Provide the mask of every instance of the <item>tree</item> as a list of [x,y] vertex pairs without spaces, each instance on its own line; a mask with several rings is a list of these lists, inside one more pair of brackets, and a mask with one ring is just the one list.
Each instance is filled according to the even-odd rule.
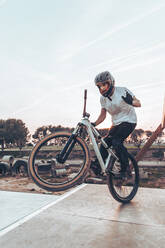
[[18,119],[7,119],[5,123],[5,141],[6,145],[11,145],[19,147],[20,149],[25,145],[29,138],[29,133],[28,129],[25,125],[25,124],[22,120]]
[[44,126],[37,128],[35,132],[32,136],[33,140],[34,138],[34,143],[35,143],[40,140],[45,136],[47,136],[45,135],[49,133],[47,133],[48,131],[48,127]]
[[47,135],[52,133],[62,131],[69,132],[73,132],[74,129],[73,128],[65,127],[60,126],[62,125],[55,126],[49,125],[47,126],[42,126],[36,129],[35,133],[32,136],[34,144],[35,143],[37,142]]
[[164,132],[162,131],[158,136],[155,142],[159,145],[163,142],[163,140]]
[[5,140],[5,121],[1,119],[0,122],[0,144],[3,152]]
[[142,143],[143,143],[145,139],[144,140],[144,135],[145,131],[142,129],[135,129],[130,135],[129,137],[130,141],[130,142],[134,143],[134,145],[138,147],[139,149]]
[[147,141],[151,136],[153,132],[149,130],[148,130],[144,131],[144,132],[146,136]]

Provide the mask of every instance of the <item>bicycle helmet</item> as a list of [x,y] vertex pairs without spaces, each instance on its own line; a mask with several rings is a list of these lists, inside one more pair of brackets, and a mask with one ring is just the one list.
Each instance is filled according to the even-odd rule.
[[114,78],[110,73],[109,71],[105,71],[100,73],[95,77],[95,84],[97,87],[99,83],[108,83],[109,85],[109,87],[107,91],[105,92],[104,92],[103,96],[106,97],[108,97],[112,92],[114,88],[115,83],[115,79]]

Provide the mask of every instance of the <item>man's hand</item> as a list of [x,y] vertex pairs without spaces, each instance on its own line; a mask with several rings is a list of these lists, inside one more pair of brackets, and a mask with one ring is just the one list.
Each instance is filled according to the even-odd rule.
[[126,90],[126,97],[122,96],[122,99],[128,104],[132,105],[133,99],[132,95],[130,95]]

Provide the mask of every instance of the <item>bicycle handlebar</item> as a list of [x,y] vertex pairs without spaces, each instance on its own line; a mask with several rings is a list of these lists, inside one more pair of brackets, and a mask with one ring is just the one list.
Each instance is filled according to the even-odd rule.
[[83,117],[88,117],[89,119],[90,113],[89,115],[86,111],[86,107],[87,95],[87,89],[85,89],[84,92],[84,106],[83,113]]

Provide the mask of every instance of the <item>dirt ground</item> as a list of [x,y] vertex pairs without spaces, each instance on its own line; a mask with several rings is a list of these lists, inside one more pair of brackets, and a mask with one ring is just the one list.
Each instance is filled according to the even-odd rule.
[[[43,189],[36,185],[30,177],[20,176],[22,175],[10,176],[6,176],[8,175],[4,176],[0,176],[0,190],[7,191],[20,192],[35,193],[42,194],[61,195],[68,191],[70,191],[69,190],[57,192],[53,192],[47,191]],[[147,166],[144,170],[148,173],[148,178],[146,179],[141,179],[140,182],[140,187],[145,187],[160,188],[164,189],[165,187],[165,167],[163,166],[162,168],[158,166],[159,168],[156,169],[151,167],[147,168]],[[88,183],[106,183],[105,181],[99,182],[95,181],[93,177],[93,179],[89,177],[86,181]]]
[[16,177],[10,176],[6,176],[4,177],[0,177],[0,190],[5,191],[22,192],[33,193],[46,194],[61,195],[65,193],[67,191],[54,192],[50,192],[40,188],[33,182],[31,178],[27,177],[15,176]]

